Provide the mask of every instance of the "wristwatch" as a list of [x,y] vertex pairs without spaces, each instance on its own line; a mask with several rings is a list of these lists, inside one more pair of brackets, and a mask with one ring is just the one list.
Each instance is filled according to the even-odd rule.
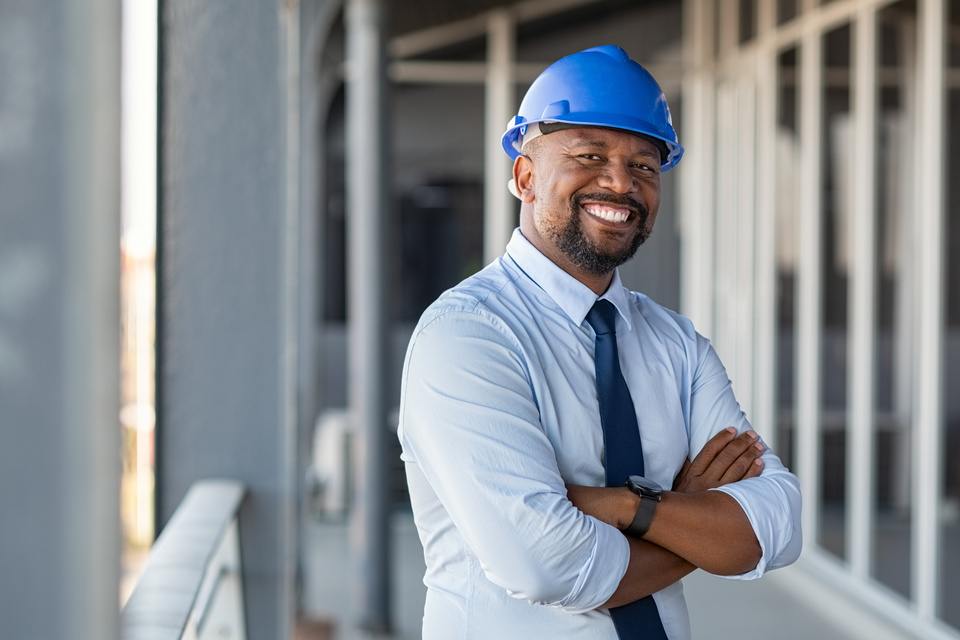
[[629,490],[640,497],[640,504],[632,522],[623,532],[639,539],[645,535],[652,521],[657,504],[661,501],[664,489],[656,483],[641,476],[634,475],[627,478],[625,485]]

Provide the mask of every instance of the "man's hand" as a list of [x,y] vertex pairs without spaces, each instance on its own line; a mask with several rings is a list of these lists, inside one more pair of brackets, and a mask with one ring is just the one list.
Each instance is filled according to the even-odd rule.
[[707,443],[693,461],[685,461],[673,485],[673,490],[682,493],[696,493],[748,478],[759,476],[763,468],[761,456],[765,449],[757,434],[751,430],[738,435],[733,427],[728,427],[717,434]]
[[[673,490],[682,493],[696,493],[761,474],[763,466],[760,458],[765,448],[754,431],[747,431],[740,435],[731,427],[721,431],[710,440],[692,462],[686,460],[673,485]],[[577,485],[567,485],[567,494],[570,501],[582,511],[620,529],[626,528],[631,522],[637,506],[637,497],[624,487],[593,487]]]

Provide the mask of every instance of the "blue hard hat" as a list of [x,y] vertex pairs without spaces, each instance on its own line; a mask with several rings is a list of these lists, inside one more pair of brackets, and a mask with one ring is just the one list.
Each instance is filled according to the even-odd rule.
[[683,156],[683,150],[673,126],[667,101],[658,83],[646,69],[631,59],[622,48],[612,45],[605,45],[584,50],[562,58],[545,69],[531,85],[521,103],[518,114],[511,119],[502,138],[502,147],[513,160],[520,154],[520,147],[527,125],[544,122],[613,128],[643,135],[665,144],[667,152],[660,165],[663,171],[673,168]]

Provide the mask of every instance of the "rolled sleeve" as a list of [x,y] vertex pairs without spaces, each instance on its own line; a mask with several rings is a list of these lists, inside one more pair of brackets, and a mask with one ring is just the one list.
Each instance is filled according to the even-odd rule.
[[540,424],[539,413],[519,343],[496,318],[477,311],[446,311],[418,327],[408,349],[402,381],[399,434],[405,458],[417,465],[470,551],[476,556],[486,578],[506,590],[513,597],[579,612],[597,608],[609,599],[626,570],[629,559],[629,544],[618,530],[578,511],[568,499],[552,446]]
[[[740,505],[752,527],[762,551],[761,558],[754,570],[738,575],[724,577],[735,579],[753,579],[761,577],[765,571],[789,565],[799,557],[802,545],[800,518],[802,504],[798,479],[783,464],[769,446],[762,456],[764,468],[760,476],[725,485],[714,490],[728,494]],[[736,400],[731,383],[719,358],[710,342],[698,334],[698,365],[694,374],[691,395],[690,426],[690,452],[699,452],[710,438],[726,427],[733,426],[740,432],[749,430],[751,426]]]

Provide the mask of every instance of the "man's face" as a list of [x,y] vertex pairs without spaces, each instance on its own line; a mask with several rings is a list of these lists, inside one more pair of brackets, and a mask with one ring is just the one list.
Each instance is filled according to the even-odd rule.
[[606,274],[629,259],[651,233],[659,206],[660,190],[660,155],[657,146],[644,138],[625,132],[595,127],[583,127],[557,131],[540,137],[532,142],[529,149],[530,175],[518,180],[524,202],[533,203],[533,222],[537,233],[555,256],[557,251],[579,270],[592,275]]

